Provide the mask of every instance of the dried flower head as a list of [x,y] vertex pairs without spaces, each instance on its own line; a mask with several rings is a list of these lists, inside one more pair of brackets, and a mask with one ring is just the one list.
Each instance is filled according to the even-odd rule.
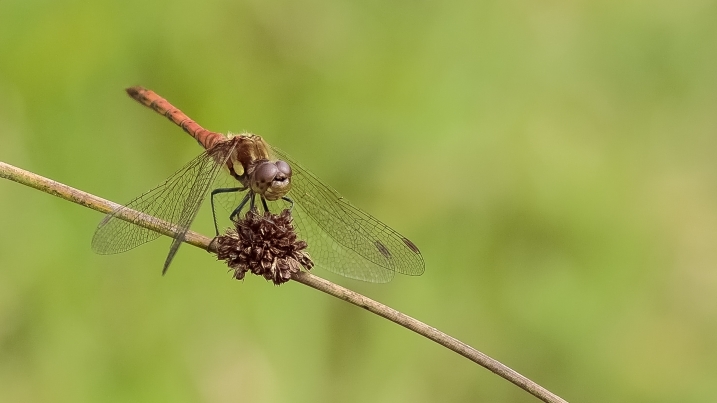
[[292,274],[300,271],[301,266],[308,270],[312,268],[314,264],[306,250],[308,244],[302,240],[298,240],[293,224],[293,219],[289,210],[283,210],[279,215],[266,212],[261,215],[254,208],[248,212],[244,218],[235,222],[235,228],[216,238],[217,248],[217,256],[219,260],[224,260],[233,272],[233,277],[240,280],[244,278],[246,271],[261,276],[277,285],[281,284],[289,280]]

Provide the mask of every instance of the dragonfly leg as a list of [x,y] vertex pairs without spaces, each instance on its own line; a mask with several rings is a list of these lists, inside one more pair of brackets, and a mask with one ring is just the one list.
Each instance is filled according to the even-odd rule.
[[269,208],[265,199],[262,195],[261,197],[261,201],[265,212],[270,212],[269,209]]
[[255,208],[255,195],[252,191],[250,201],[250,210],[254,210]]
[[214,197],[217,194],[234,192],[238,192],[246,190],[246,187],[236,187],[234,188],[222,188],[214,189],[211,193],[210,202],[211,200],[211,206],[215,228],[216,233],[217,237],[219,235],[217,222],[215,210]]
[[289,211],[292,212],[293,210],[294,204],[293,200],[289,198],[284,196],[283,198],[282,196],[282,200],[284,200],[290,203],[290,206]]
[[230,220],[234,222],[236,220],[236,216],[240,214],[241,211],[248,201],[251,199],[253,200],[253,196],[254,196],[253,192],[249,191],[244,197],[243,199],[237,208],[232,212],[230,216]]

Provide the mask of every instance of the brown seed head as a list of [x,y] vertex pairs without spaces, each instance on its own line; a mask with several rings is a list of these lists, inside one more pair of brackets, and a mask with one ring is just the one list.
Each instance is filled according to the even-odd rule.
[[224,260],[233,272],[233,277],[240,280],[249,272],[261,276],[277,285],[287,282],[293,273],[299,272],[302,266],[308,270],[312,268],[314,264],[306,250],[308,244],[302,240],[298,240],[293,224],[293,219],[289,210],[284,210],[278,215],[267,212],[260,216],[254,208],[248,212],[244,218],[237,221],[234,229],[230,229],[223,235],[217,237],[217,256],[219,260]]

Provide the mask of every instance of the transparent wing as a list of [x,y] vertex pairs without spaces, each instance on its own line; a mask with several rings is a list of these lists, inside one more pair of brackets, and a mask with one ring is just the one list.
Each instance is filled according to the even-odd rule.
[[[224,217],[228,218],[230,213],[238,206],[245,195],[246,191],[240,191],[236,192],[217,193],[214,198],[217,217]],[[230,174],[228,170],[222,169],[213,182],[213,188],[218,189],[222,188],[227,189],[237,188],[242,186],[240,182]],[[232,224],[227,221],[227,225]]]
[[227,141],[201,154],[175,173],[162,184],[140,196],[109,214],[101,221],[93,236],[92,245],[93,250],[101,254],[110,254],[124,252],[157,238],[161,234],[133,224],[116,217],[123,209],[130,209],[142,212],[162,220],[169,229],[175,228],[175,237],[165,264],[165,271],[182,242],[191,223],[194,219],[209,188],[217,174],[233,151],[235,146],[235,142]]
[[347,277],[372,282],[390,282],[395,272],[408,275],[420,275],[425,271],[425,265],[419,249],[410,241],[391,228],[367,213],[352,205],[337,192],[322,182],[310,172],[297,163],[282,151],[272,147],[275,157],[289,163],[292,168],[292,190],[286,195],[296,203],[292,213],[300,236],[307,240],[309,253],[318,265],[328,270]]

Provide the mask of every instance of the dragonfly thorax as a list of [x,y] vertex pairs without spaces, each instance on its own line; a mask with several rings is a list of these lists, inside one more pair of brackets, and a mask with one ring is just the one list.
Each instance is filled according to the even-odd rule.
[[277,200],[286,195],[291,188],[291,177],[292,173],[291,168],[287,162],[280,160],[275,161],[259,160],[248,173],[251,190],[262,196],[267,200],[272,201]]

